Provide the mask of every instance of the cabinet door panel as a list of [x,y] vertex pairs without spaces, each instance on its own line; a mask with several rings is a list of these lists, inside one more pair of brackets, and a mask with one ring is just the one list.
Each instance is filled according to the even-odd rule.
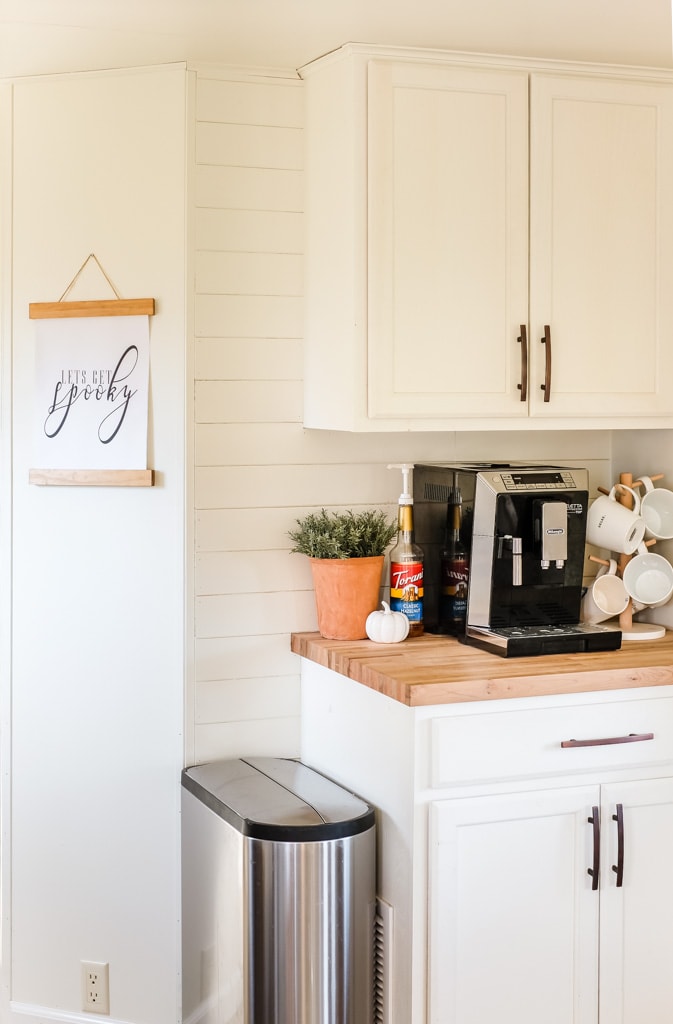
[[[673,363],[670,336],[673,314],[669,281],[673,258],[673,206],[670,183],[673,178],[673,91],[669,85],[576,76],[571,78],[539,74],[531,77],[531,414],[535,416],[574,416],[655,415],[673,412]],[[550,402],[544,402],[544,347],[540,342],[546,323],[552,328],[552,378]]]
[[528,106],[526,73],[443,67],[419,63],[370,62],[368,82],[369,144],[368,171],[369,211],[369,416],[526,416],[527,406],[517,388],[521,370],[520,324],[527,321],[527,126]]
[[430,906],[429,1021],[433,1024],[541,1024],[595,1024],[597,1019],[598,895],[586,870],[593,864],[593,830],[587,819],[599,799],[597,786],[435,802],[430,809]]
[[[671,968],[671,924],[673,913],[673,778],[604,785],[602,814],[603,858],[601,873],[600,983],[600,1024],[670,1024],[673,1012],[673,972]],[[618,802],[622,804],[624,827],[624,866],[623,885],[618,887],[613,865],[617,865],[618,845],[617,825],[613,820]]]

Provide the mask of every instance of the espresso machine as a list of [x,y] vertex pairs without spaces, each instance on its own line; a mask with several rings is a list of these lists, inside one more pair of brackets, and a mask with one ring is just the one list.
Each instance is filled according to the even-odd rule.
[[464,642],[505,657],[614,649],[621,647],[621,631],[610,626],[580,623],[588,494],[588,472],[584,469],[543,465],[478,463],[447,465],[415,465],[413,487],[416,539],[425,552],[425,625],[427,632],[443,632],[439,609],[439,563],[448,500],[459,491],[462,501],[462,538],[469,551],[469,582]]

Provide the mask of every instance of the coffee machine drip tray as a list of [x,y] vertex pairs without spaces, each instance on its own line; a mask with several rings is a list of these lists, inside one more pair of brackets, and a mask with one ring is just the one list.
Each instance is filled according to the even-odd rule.
[[546,625],[493,628],[468,625],[463,639],[465,643],[505,657],[613,650],[620,648],[622,637],[620,629],[609,625],[580,623],[571,625]]

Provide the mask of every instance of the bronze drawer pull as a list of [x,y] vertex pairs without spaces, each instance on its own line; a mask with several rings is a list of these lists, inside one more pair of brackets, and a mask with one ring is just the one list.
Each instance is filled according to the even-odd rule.
[[520,402],[525,402],[527,399],[528,375],[528,356],[527,333],[526,324],[520,325],[521,334],[516,341],[522,345],[521,354],[521,383],[516,386],[521,392]]
[[551,394],[552,362],[551,343],[551,331],[549,325],[544,325],[544,335],[541,339],[541,343],[545,346],[545,383],[539,386],[545,392],[544,401],[546,403],[550,402]]
[[597,739],[577,740],[573,739],[561,742],[561,748],[574,748],[595,746],[610,745],[653,740],[655,734],[651,733],[630,734],[623,736],[601,738]]
[[587,820],[593,827],[593,867],[587,869],[587,873],[592,877],[592,891],[598,890],[599,880],[600,850],[600,829],[599,810],[598,806],[592,806],[592,814]]
[[611,819],[617,823],[618,848],[617,865],[612,865],[612,870],[617,874],[616,887],[623,887],[624,857],[624,834],[623,805],[620,803],[616,803],[616,812]]

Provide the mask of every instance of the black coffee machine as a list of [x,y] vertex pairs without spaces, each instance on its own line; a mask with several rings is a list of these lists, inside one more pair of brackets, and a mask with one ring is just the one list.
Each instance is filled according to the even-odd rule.
[[469,551],[469,586],[464,641],[505,657],[514,656],[617,649],[621,644],[621,631],[610,626],[580,623],[588,494],[588,472],[584,469],[543,465],[482,463],[414,466],[413,489],[416,539],[425,551],[425,624],[427,632],[443,632],[439,614],[440,554],[445,527],[447,503],[458,488],[462,501],[462,538]]

